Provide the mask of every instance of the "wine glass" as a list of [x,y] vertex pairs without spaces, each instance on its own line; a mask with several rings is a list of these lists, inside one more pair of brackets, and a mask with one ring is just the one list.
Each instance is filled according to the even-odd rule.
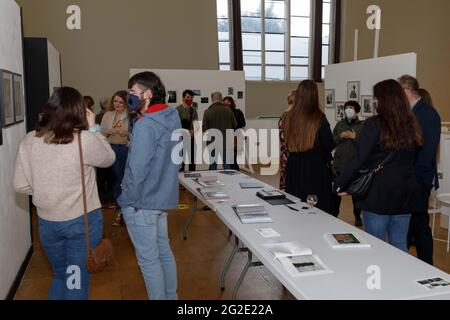
[[314,214],[315,212],[312,210],[315,205],[317,205],[318,201],[318,196],[313,194],[309,195],[308,195],[306,200],[309,206],[310,214]]

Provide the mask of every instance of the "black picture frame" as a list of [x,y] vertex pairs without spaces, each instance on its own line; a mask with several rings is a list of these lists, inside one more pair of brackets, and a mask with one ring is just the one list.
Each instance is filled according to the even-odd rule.
[[335,102],[335,110],[336,116],[335,120],[338,122],[344,119],[345,118],[345,114],[344,109],[345,102]]
[[362,95],[361,98],[361,113],[363,117],[370,117],[374,115],[373,97],[370,95]]
[[14,109],[13,81],[14,74],[8,71],[4,70],[0,70],[0,105],[1,127],[6,128],[15,124]]
[[335,89],[326,89],[325,92],[325,107],[329,109],[333,109],[335,106]]
[[16,124],[20,123],[24,121],[25,117],[24,112],[25,114],[24,93],[24,86],[23,79],[22,75],[18,74],[13,74],[13,83],[14,117],[14,121]]

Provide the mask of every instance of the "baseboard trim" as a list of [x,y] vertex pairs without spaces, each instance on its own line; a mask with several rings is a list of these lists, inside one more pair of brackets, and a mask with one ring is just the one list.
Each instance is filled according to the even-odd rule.
[[32,257],[33,253],[33,247],[32,245],[29,249],[24,261],[21,266],[17,275],[5,299],[6,300],[13,300],[16,294],[29,263]]

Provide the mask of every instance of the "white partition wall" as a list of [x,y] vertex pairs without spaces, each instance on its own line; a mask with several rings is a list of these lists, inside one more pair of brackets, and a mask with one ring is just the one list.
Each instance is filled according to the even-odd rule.
[[[0,147],[0,299],[5,299],[31,247],[30,222],[28,197],[17,195],[13,189],[13,182],[14,164],[18,147],[26,132],[25,121],[21,123],[3,128],[3,143]],[[14,0],[0,0],[0,68],[20,75],[24,74],[22,47],[21,16],[19,7]]]
[[[204,70],[191,70],[137,69],[130,69],[130,76],[140,72],[151,71],[157,74],[161,79],[165,85],[167,92],[175,90],[177,98],[176,102],[169,102],[169,105],[176,106],[182,104],[182,94],[185,89],[200,90],[200,96],[196,96],[193,101],[198,103],[198,110],[199,120],[202,120],[204,112],[211,104],[211,93],[218,91],[222,93],[223,97],[228,96],[232,96],[236,102],[237,108],[241,110],[245,114],[245,75],[243,71],[226,71]],[[202,103],[202,98],[207,98],[208,102]]]
[[[334,89],[335,102],[340,102],[345,103],[348,99],[348,82],[360,82],[359,96],[373,96],[373,86],[379,82],[388,79],[396,79],[405,74],[416,76],[417,66],[417,53],[408,53],[399,55],[385,57],[374,59],[362,60],[325,66],[325,90]],[[335,106],[332,108],[326,108],[326,115],[333,129],[336,124],[336,111]],[[359,101],[362,107],[363,105],[360,97]]]

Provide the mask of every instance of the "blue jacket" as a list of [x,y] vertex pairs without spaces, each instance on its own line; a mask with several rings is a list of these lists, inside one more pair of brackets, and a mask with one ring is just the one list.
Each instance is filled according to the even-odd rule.
[[441,120],[439,115],[433,107],[428,105],[421,98],[413,109],[413,110],[421,127],[423,136],[423,145],[418,154],[417,155],[415,167],[416,169],[416,175],[419,183],[428,187],[434,186],[434,187],[438,188],[439,184],[437,172],[437,164],[436,159],[437,149],[440,142],[441,130]]
[[135,124],[132,135],[124,177],[122,184],[122,193],[118,200],[118,204],[123,208],[128,207],[147,210],[156,210],[165,211],[178,208],[178,194],[179,190],[178,173],[181,165],[174,164],[171,158],[172,150],[179,141],[171,141],[171,136],[174,131],[181,128],[180,119],[177,110],[173,107],[154,113],[146,114],[139,120]]

